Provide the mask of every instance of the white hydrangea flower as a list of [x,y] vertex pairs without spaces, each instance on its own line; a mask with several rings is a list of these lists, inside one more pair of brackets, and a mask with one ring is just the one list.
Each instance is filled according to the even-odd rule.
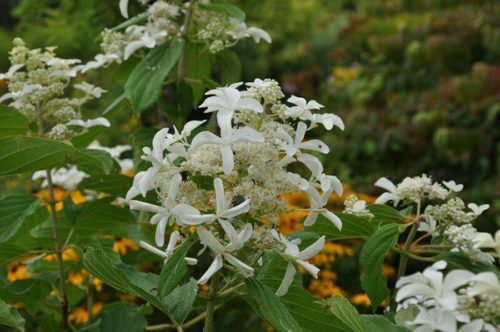
[[101,126],[110,127],[110,123],[108,119],[102,117],[98,117],[98,118],[86,120],[86,121],[79,119],[73,119],[66,123],[67,126],[77,126],[81,127],[88,128],[95,126]]
[[478,232],[474,238],[473,239],[474,247],[479,249],[484,248],[489,248],[493,249],[496,253],[497,257],[500,257],[500,230],[497,230],[494,237],[489,233],[483,232]]
[[334,114],[313,114],[312,111],[314,110],[318,110],[325,107],[314,100],[307,102],[304,98],[292,96],[286,101],[296,106],[289,107],[285,112],[286,115],[294,118],[298,118],[305,121],[310,121],[313,123],[320,123],[328,130],[332,129],[336,125],[339,129],[344,130],[344,124],[340,117]]
[[[60,187],[70,191],[77,189],[78,184],[85,178],[89,176],[86,173],[78,170],[76,166],[73,166],[69,168],[62,167],[57,169],[52,169],[51,174],[53,184]],[[45,188],[49,185],[46,178],[47,174],[45,170],[41,170],[33,173],[32,178],[33,181],[36,181],[40,179],[44,179],[41,185],[42,188]]]
[[453,180],[449,181],[443,181],[443,184],[450,190],[454,192],[459,192],[463,190],[463,184],[455,184],[457,183]]
[[316,189],[311,186],[305,191],[309,198],[310,202],[310,206],[309,213],[304,222],[304,226],[312,226],[316,221],[319,214],[330,220],[340,231],[342,227],[342,223],[340,219],[333,213],[328,210],[325,206],[327,205],[329,197],[330,197],[334,189],[331,185],[330,189],[324,192],[320,195]]
[[[145,249],[152,253],[164,258],[164,264],[166,264],[169,258],[170,258],[174,251],[178,242],[181,240],[179,231],[175,231],[171,233],[167,247],[165,251],[159,249],[144,241],[140,241],[140,246]],[[189,265],[196,265],[198,261],[197,259],[189,257],[185,257],[184,260]]]

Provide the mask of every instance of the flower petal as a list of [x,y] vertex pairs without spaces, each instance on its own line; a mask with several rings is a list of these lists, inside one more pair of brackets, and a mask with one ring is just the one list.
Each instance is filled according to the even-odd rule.
[[289,288],[293,281],[293,279],[296,273],[296,269],[293,263],[289,262],[284,276],[282,281],[279,287],[276,292],[276,295],[280,297],[286,294],[287,293]]
[[297,263],[303,267],[308,273],[316,279],[318,278],[318,277],[317,273],[321,270],[312,264],[303,260],[297,259]]
[[325,236],[322,236],[312,244],[303,250],[299,252],[298,256],[297,254],[297,259],[301,259],[303,260],[308,259],[312,257],[321,251],[325,243]]
[[234,168],[234,157],[233,152],[231,146],[227,145],[220,145],[220,149],[222,158],[223,166],[222,164],[223,171],[225,175],[230,175]]
[[200,239],[200,242],[204,245],[209,247],[214,253],[219,254],[224,251],[224,247],[222,245],[214,236],[211,232],[202,226],[197,226],[196,229]]
[[155,242],[157,246],[161,247],[164,245],[165,235],[165,231],[167,224],[168,218],[166,217],[162,217],[164,218],[161,218],[156,228],[155,238]]
[[248,212],[249,210],[249,206],[250,200],[247,200],[242,203],[225,211],[219,215],[221,218],[225,218],[228,219]]
[[226,210],[226,206],[224,189],[222,180],[220,178],[216,178],[215,180],[214,178],[214,187],[216,198],[216,208],[218,213],[220,214],[224,212]]
[[198,280],[198,284],[205,284],[213,275],[213,274],[222,268],[223,264],[222,260],[222,256],[220,254],[216,256],[214,260],[210,266],[200,279]]
[[251,277],[254,273],[254,269],[250,266],[241,261],[232,255],[227,253],[223,253],[224,258],[233,266],[238,270],[241,275],[245,278]]
[[333,213],[327,210],[323,210],[322,212],[321,210],[321,215],[322,215],[333,223],[338,229],[340,231],[342,227],[342,222],[339,217],[338,217]]

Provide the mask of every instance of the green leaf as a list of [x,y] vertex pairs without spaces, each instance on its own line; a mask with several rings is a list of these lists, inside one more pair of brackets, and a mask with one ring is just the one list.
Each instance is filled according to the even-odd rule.
[[210,190],[214,190],[214,186],[213,181],[214,183],[214,178],[210,176],[206,175],[190,175],[189,177],[188,175],[188,180],[194,182],[197,186],[199,189]]
[[5,242],[15,235],[22,225],[26,217],[33,213],[36,209],[41,200],[31,195],[12,195],[0,199],[0,243]]
[[9,263],[9,262],[25,255],[29,252],[28,251],[27,249],[21,246],[10,243],[0,243],[0,263],[1,265]]
[[199,6],[206,9],[219,13],[232,17],[236,19],[242,23],[245,19],[245,12],[235,5],[230,3],[222,2],[217,2],[215,3],[200,3]]
[[189,249],[192,245],[194,241],[190,239],[182,244],[168,260],[164,266],[161,272],[158,287],[158,291],[161,298],[165,298],[179,283],[183,279],[187,272],[187,265],[184,259]]
[[180,116],[184,119],[188,117],[191,112],[193,108],[193,91],[190,85],[184,82],[185,81],[180,81],[177,87],[177,99],[178,109]]
[[387,279],[382,273],[382,266],[385,256],[389,249],[396,244],[400,231],[400,225],[396,224],[386,224],[378,229],[367,241],[364,245],[361,252],[359,260],[361,272],[361,283],[363,288],[367,293],[372,305],[372,310],[375,310],[389,294],[389,291],[386,285]]
[[198,286],[195,279],[191,278],[188,283],[177,287],[167,296],[161,300],[166,306],[170,313],[171,313],[177,324],[182,324],[187,317],[191,310],[194,302],[196,298],[198,290]]
[[118,174],[110,174],[108,175],[101,174],[97,175],[94,175],[84,179],[78,184],[79,189],[86,189],[109,194],[115,196],[124,198],[127,192],[133,184],[133,178],[124,175]]
[[245,281],[246,287],[249,297],[244,299],[271,325],[278,331],[285,332],[293,331],[298,332],[303,331],[297,322],[284,305],[271,289],[255,278],[247,278]]
[[135,222],[135,218],[129,209],[117,206],[113,204],[114,198],[110,197],[92,201],[83,205],[83,209],[77,219],[78,227],[80,229],[85,229],[89,232],[98,230],[103,231],[114,227],[119,224],[130,223]]
[[141,332],[145,331],[147,324],[145,317],[137,310],[139,309],[120,304],[120,306],[116,305],[109,309],[105,307],[102,312],[99,327],[99,331],[106,332],[121,332],[125,331],[130,332]]
[[336,226],[330,221],[321,215],[318,218],[315,224],[307,228],[307,232],[313,232],[321,235],[325,235],[327,240],[334,240],[352,238],[369,237],[375,232],[376,226],[374,223],[369,220],[352,215],[343,213],[335,213],[342,220],[342,229],[338,230]]
[[71,145],[43,138],[31,137],[24,137],[12,137],[0,138],[0,175],[33,171],[45,169],[63,164],[67,159],[75,154],[75,150]]
[[408,218],[397,210],[387,205],[377,204],[369,205],[368,204],[367,208],[374,216],[373,221],[381,224],[392,223],[398,223],[403,221]]
[[5,325],[10,327],[15,328],[21,331],[24,331],[25,320],[19,313],[14,306],[6,304],[1,298],[0,300],[0,325]]
[[237,82],[241,80],[242,72],[242,67],[238,56],[234,52],[227,50],[218,53],[216,58],[221,67],[221,77],[222,85],[228,85]]
[[472,262],[468,257],[463,254],[459,252],[444,251],[439,254],[439,259],[445,260],[448,264],[448,268],[461,269],[465,269],[477,274],[483,272],[492,272],[496,274],[500,279],[500,272],[496,266],[492,263],[480,262]]
[[103,173],[108,174],[112,169],[114,164],[114,160],[108,152],[100,150],[94,149],[78,149],[76,154],[74,158],[74,163],[83,171],[88,174],[101,174]]
[[193,107],[197,106],[207,86],[211,86],[204,81],[210,79],[212,66],[211,61],[212,55],[207,51],[207,47],[205,44],[195,43],[189,43],[186,48],[186,65],[187,71],[184,77],[202,81],[202,83],[197,83],[193,81],[186,82],[192,87],[193,95]]
[[388,320],[384,317],[379,315],[361,315],[361,319],[367,331],[372,332],[410,332],[410,330],[405,327],[396,325]]
[[21,113],[13,107],[9,107],[3,104],[0,104],[0,137],[10,136],[15,135],[24,135],[27,133],[28,129],[29,120]]
[[90,246],[86,248],[83,257],[83,262],[84,266],[88,271],[108,285],[122,292],[132,294],[140,297],[147,301],[159,309],[172,318],[172,316],[166,307],[156,295],[156,287],[158,283],[158,276],[150,273],[144,273],[137,270],[133,267],[121,263],[120,257],[113,252],[99,247]]
[[355,308],[347,299],[340,295],[336,295],[322,302],[330,307],[330,311],[354,332],[367,332],[362,323],[361,318],[359,314]]
[[151,147],[153,138],[158,130],[153,128],[140,128],[132,134],[133,155],[134,163],[134,169],[136,174],[141,171],[146,169],[152,165],[145,161],[140,158],[143,153],[143,148],[147,146]]
[[153,49],[136,67],[127,80],[125,87],[125,91],[128,97],[132,102],[135,110],[135,114],[138,115],[147,108],[155,103],[161,92],[164,81],[170,71],[177,62],[182,52],[184,45],[184,39],[178,38],[169,43],[165,43]]
[[71,195],[68,195],[63,201],[63,211],[65,214],[68,220],[74,225],[76,221],[82,210],[81,206],[75,204],[72,200]]

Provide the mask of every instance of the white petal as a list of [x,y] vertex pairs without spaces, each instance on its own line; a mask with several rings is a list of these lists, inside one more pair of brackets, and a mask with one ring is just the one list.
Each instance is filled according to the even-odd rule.
[[392,181],[391,181],[384,177],[381,177],[376,181],[374,185],[378,187],[382,188],[392,193],[396,192],[396,188]]
[[316,221],[318,216],[318,212],[312,211],[310,211],[304,222],[304,226],[307,227],[312,226]]
[[167,224],[168,219],[167,217],[163,217],[159,222],[156,228],[155,239],[155,241],[157,246],[161,247],[164,245],[165,235],[165,231]]
[[[86,122],[80,119],[72,119],[66,123],[66,125],[71,126],[77,126],[86,127]],[[0,102],[2,101],[1,99]]]
[[234,157],[233,152],[231,148],[231,146],[225,145],[221,145],[220,148],[223,164],[223,171],[225,175],[230,175],[234,167]]
[[130,209],[139,210],[147,212],[157,213],[161,214],[164,210],[162,207],[158,206],[148,203],[140,201],[134,200],[133,200],[129,202]]
[[305,99],[300,97],[297,97],[293,95],[286,101],[288,102],[301,107],[304,108],[306,107],[307,103]]
[[190,265],[196,265],[198,262],[198,260],[194,258],[189,257],[185,257],[184,259],[187,264]]
[[235,250],[240,250],[243,245],[240,240],[236,231],[232,225],[228,222],[221,219],[217,220],[223,229],[230,242],[226,247],[226,250],[232,251]]
[[242,98],[238,101],[237,106],[238,110],[243,111],[248,111],[246,110],[254,111],[258,113],[262,113],[263,112],[263,108],[261,104],[256,100],[252,98]]
[[313,117],[313,122],[321,123],[327,130],[332,130],[333,126],[337,126],[339,129],[344,130],[345,128],[344,124],[342,120],[339,116],[329,113],[325,113],[327,114],[315,114]]
[[222,213],[226,210],[226,206],[224,190],[223,183],[221,179],[220,178],[216,178],[215,180],[214,178],[214,186],[216,198],[216,208],[218,213]]
[[233,142],[264,142],[264,138],[262,134],[257,131],[256,130],[249,127],[244,127],[235,131],[233,135]]
[[183,131],[182,129],[182,134],[184,137],[188,137],[190,136],[192,131],[207,121],[205,120],[200,121],[196,120],[194,120],[187,122],[184,126]]
[[398,199],[394,194],[390,193],[384,193],[378,197],[375,202],[375,204],[384,204],[388,202],[389,201],[397,201]]
[[128,4],[129,0],[120,0],[119,4],[120,12],[123,17],[128,18]]
[[139,242],[141,243],[139,243],[141,247],[149,251],[154,254],[158,255],[165,258],[167,257],[166,253],[159,249],[146,242],[142,241]]
[[322,141],[317,139],[313,139],[313,140],[306,141],[299,144],[299,148],[302,149],[310,150],[320,152],[324,154],[328,154],[330,151],[329,147],[323,142]]
[[175,248],[176,245],[180,238],[180,234],[179,231],[174,231],[170,236],[166,251],[168,253],[172,252]]
[[307,124],[303,122],[299,122],[296,130],[294,142],[297,147],[304,139],[306,132],[307,128]]
[[252,224],[248,223],[243,227],[243,228],[238,235],[238,237],[242,243],[245,243],[251,237],[253,230]]
[[172,177],[169,187],[168,198],[169,199],[173,201],[174,201],[177,196],[179,186],[182,181],[182,176],[178,173]]
[[249,211],[249,206],[250,200],[247,200],[242,203],[221,213],[220,216],[222,218],[232,218],[239,215],[246,213]]
[[316,279],[318,278],[317,274],[321,270],[312,264],[302,260],[298,259],[297,258],[297,263],[303,267],[308,273]]
[[172,210],[172,214],[177,218],[183,223],[189,225],[199,225],[204,223],[208,223],[214,221],[216,217],[214,214],[208,214],[202,215],[199,210],[187,204],[182,203],[176,205]]
[[303,260],[308,259],[312,257],[321,251],[325,243],[325,236],[322,236],[312,244],[303,250],[299,252],[298,256],[297,254],[297,259],[301,259]]
[[251,277],[254,273],[254,269],[248,265],[244,263],[235,257],[230,254],[224,253],[223,254],[224,258],[239,271],[240,274],[245,278]]
[[293,279],[296,273],[296,269],[293,264],[289,262],[284,276],[282,281],[277,291],[276,290],[276,295],[280,297],[286,294],[287,293],[289,288],[293,281]]
[[337,228],[340,231],[342,227],[342,223],[340,219],[333,213],[327,210],[323,210],[322,212],[321,210],[321,215],[322,215],[333,223]]
[[268,43],[270,43],[272,42],[271,38],[267,32],[261,29],[255,27],[251,27],[247,29],[247,33],[253,38],[256,43],[259,43],[261,39],[262,39]]
[[315,157],[309,154],[304,153],[300,153],[297,158],[298,161],[302,163],[311,171],[313,175],[317,177],[317,178],[320,177],[323,172],[323,167],[320,161]]
[[198,284],[205,284],[213,275],[216,272],[222,268],[223,264],[221,255],[217,255],[214,260],[210,266],[200,279],[198,280]]
[[218,254],[224,251],[224,247],[219,242],[213,235],[211,232],[202,226],[197,226],[197,228],[196,229],[200,239],[200,242],[204,245],[208,246],[214,253]]
[[219,137],[212,133],[207,131],[203,131],[194,137],[191,144],[191,149],[194,149],[200,146],[207,144],[219,144],[221,140]]

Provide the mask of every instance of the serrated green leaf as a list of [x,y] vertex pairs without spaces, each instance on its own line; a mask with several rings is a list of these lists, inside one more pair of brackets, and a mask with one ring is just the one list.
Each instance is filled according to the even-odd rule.
[[155,103],[161,92],[164,81],[170,71],[177,62],[184,48],[184,39],[178,38],[169,43],[165,43],[152,50],[136,67],[128,79],[125,86],[125,91],[128,97],[132,102],[137,116],[147,108]]
[[68,220],[73,224],[75,223],[78,217],[82,210],[82,207],[75,204],[72,199],[70,194],[63,201],[63,211],[65,214]]
[[40,170],[62,165],[67,159],[75,155],[76,151],[72,146],[64,143],[43,138],[17,136],[19,137],[10,137],[0,138],[0,175],[33,171]]
[[147,324],[145,317],[139,313],[138,308],[132,308],[126,305],[122,305],[118,305],[108,308],[105,307],[101,313],[101,317],[99,325],[99,331],[104,332],[121,332],[125,331],[130,332],[140,332],[145,331]]
[[362,249],[359,260],[361,272],[360,280],[363,288],[367,293],[372,305],[372,309],[375,310],[389,294],[386,277],[382,273],[382,265],[386,254],[390,248],[396,244],[400,231],[400,225],[396,224],[386,224],[378,229],[366,242]]
[[228,85],[237,82],[241,80],[242,70],[241,63],[238,56],[234,52],[227,50],[218,53],[216,57],[217,61],[220,65],[221,69],[221,77],[222,85]]
[[15,308],[15,307],[6,303],[0,298],[0,325],[5,325],[16,329],[22,331],[24,331],[25,320],[19,313]]
[[29,120],[21,113],[13,107],[9,107],[0,103],[0,137],[3,137],[15,135],[24,135],[27,133],[28,129]]
[[232,17],[236,19],[242,23],[245,19],[245,12],[235,5],[230,3],[222,2],[216,2],[214,3],[200,3],[199,6],[206,9],[219,13]]
[[368,330],[364,327],[359,314],[356,309],[347,299],[340,295],[336,295],[322,302],[330,307],[330,311],[347,326],[354,332],[366,332],[372,330]]
[[192,81],[186,82],[192,87],[193,93],[193,107],[197,106],[207,86],[211,86],[207,84],[203,81],[210,78],[212,66],[211,61],[212,55],[207,51],[207,47],[205,44],[189,43],[186,48],[186,73],[185,77],[196,80],[200,80],[204,83],[199,83]]
[[162,300],[174,318],[177,324],[182,324],[187,317],[190,312],[192,308],[197,295],[198,289],[197,283],[195,279],[191,278],[188,283],[177,287],[164,298]]
[[193,92],[191,86],[183,81],[180,81],[177,87],[177,99],[178,111],[183,120],[187,118],[191,112],[193,108]]
[[187,265],[185,261],[186,254],[189,249],[192,246],[193,242],[191,239],[184,242],[174,253],[168,260],[164,266],[161,272],[158,287],[158,291],[161,298],[165,298],[179,283],[183,279],[187,272]]
[[375,232],[376,226],[374,223],[366,219],[352,215],[343,213],[335,213],[342,220],[342,229],[338,230],[336,226],[330,221],[321,215],[318,218],[315,224],[306,228],[306,231],[316,233],[320,235],[325,235],[327,240],[334,240],[352,238],[369,237]]
[[271,289],[270,289],[260,281],[254,278],[246,278],[245,283],[249,297],[245,297],[245,300],[271,325],[278,331],[285,332],[291,332],[289,331],[298,332],[303,331],[301,327],[290,313],[286,307]]
[[380,224],[393,223],[398,223],[403,221],[408,218],[397,210],[387,205],[377,204],[369,205],[368,204],[367,208],[375,217],[371,220]]
[[367,331],[372,332],[410,332],[410,330],[405,327],[396,325],[388,320],[384,317],[379,315],[361,315],[361,319]]
[[127,192],[133,184],[133,178],[124,175],[118,174],[111,174],[107,175],[103,174],[93,175],[82,180],[77,186],[81,189],[87,189],[95,191],[109,194],[115,196],[124,198]]
[[189,177],[188,175],[188,180],[194,182],[197,186],[199,189],[210,190],[214,190],[214,183],[213,185],[214,178],[210,176],[204,175],[190,175]]
[[22,225],[26,217],[33,213],[35,211],[41,200],[31,195],[12,195],[0,199],[0,243],[5,242],[15,235]]

